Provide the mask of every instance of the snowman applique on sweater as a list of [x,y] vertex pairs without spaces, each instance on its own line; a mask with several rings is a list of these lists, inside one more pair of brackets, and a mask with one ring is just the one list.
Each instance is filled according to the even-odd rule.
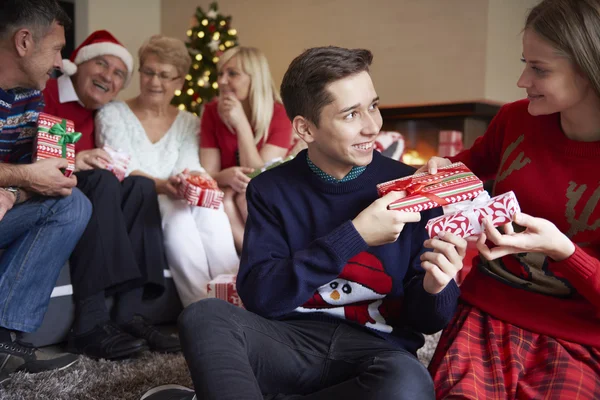
[[393,327],[386,321],[386,317],[400,309],[401,300],[385,298],[392,290],[393,279],[385,271],[381,262],[375,255],[366,252],[362,252],[349,260],[338,277],[330,282],[318,288],[311,299],[300,307],[296,308],[296,312],[322,312],[360,324],[375,330],[391,334]]

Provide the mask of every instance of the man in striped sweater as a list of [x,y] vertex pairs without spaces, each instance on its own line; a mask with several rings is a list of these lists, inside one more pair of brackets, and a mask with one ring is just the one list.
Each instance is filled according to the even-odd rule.
[[50,356],[19,340],[19,333],[35,331],[41,324],[56,280],[61,269],[81,235],[91,215],[91,205],[85,196],[75,188],[77,182],[75,177],[65,178],[60,169],[68,166],[65,159],[52,159],[31,163],[32,148],[38,114],[43,107],[42,90],[54,69],[62,66],[60,52],[65,43],[64,27],[71,22],[55,0],[0,0],[0,248],[5,250],[0,257],[0,384],[5,383],[14,371],[38,372],[65,368],[77,362],[77,356],[71,354]]

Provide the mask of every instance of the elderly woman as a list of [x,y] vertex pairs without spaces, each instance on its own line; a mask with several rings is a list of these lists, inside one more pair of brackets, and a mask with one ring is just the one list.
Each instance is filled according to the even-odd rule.
[[266,57],[259,49],[245,47],[235,47],[223,53],[218,64],[218,82],[220,93],[218,100],[206,105],[202,118],[201,127],[200,157],[207,172],[216,179],[220,187],[225,189],[225,209],[230,219],[237,251],[241,251],[247,211],[245,193],[249,179],[246,174],[262,166],[269,161],[286,155],[292,143],[292,126],[286,114],[276,87],[272,79]]
[[146,41],[139,50],[140,74],[140,95],[125,102],[118,101],[108,104],[96,116],[97,139],[100,145],[106,144],[130,153],[131,159],[127,174],[143,176],[153,179],[156,185],[165,239],[166,254],[176,287],[184,307],[206,296],[207,283],[218,274],[236,274],[239,263],[228,219],[224,211],[192,206],[185,202],[178,192],[182,172],[186,170],[191,174],[205,174],[198,156],[198,138],[199,120],[193,114],[178,109],[170,104],[174,91],[182,88],[191,60],[184,43],[179,40],[156,34]]

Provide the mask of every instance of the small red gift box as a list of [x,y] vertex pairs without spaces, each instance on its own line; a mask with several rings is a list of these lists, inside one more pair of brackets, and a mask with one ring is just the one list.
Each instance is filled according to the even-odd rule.
[[120,150],[116,150],[106,144],[103,148],[111,157],[114,163],[107,165],[107,170],[111,171],[117,177],[119,181],[123,181],[126,175],[128,166],[131,158],[128,153]]
[[481,222],[485,216],[489,216],[494,226],[498,226],[503,225],[512,221],[516,213],[520,212],[520,207],[515,195],[512,191],[490,198],[486,191],[479,195],[475,200],[451,205],[447,207],[448,214],[429,220],[426,227],[430,237],[436,236],[441,231],[449,232],[464,238],[475,235],[479,235],[482,231]]
[[398,200],[388,205],[388,209],[410,212],[418,212],[471,199],[475,197],[484,190],[482,181],[473,174],[464,164],[459,162],[438,169],[437,174],[421,173],[387,182],[377,185],[378,195],[383,196],[392,191],[407,191],[407,197]]
[[439,157],[450,157],[455,155],[459,153],[463,150],[463,133],[459,131],[439,131],[438,154]]
[[69,165],[62,171],[66,177],[71,176],[75,169],[75,144],[81,137],[81,133],[74,131],[74,125],[72,121],[60,118],[44,113],[40,113],[37,122],[37,132],[33,148],[32,161],[37,161],[50,158],[65,158]]
[[209,297],[221,299],[237,306],[244,308],[236,289],[236,275],[219,275],[207,284],[207,296]]
[[201,176],[193,175],[185,175],[185,181],[181,183],[180,190],[181,194],[187,201],[191,205],[215,209],[219,209],[222,203],[224,195],[224,192],[219,189],[217,183],[212,179],[208,179]]

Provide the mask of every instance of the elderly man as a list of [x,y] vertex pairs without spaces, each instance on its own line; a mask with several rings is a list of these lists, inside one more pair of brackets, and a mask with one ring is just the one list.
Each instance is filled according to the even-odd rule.
[[[180,351],[179,338],[162,334],[138,314],[143,298],[159,296],[164,289],[163,271],[166,267],[161,222],[154,182],[150,179],[139,176],[127,177],[122,183],[107,169],[112,159],[102,148],[95,148],[94,117],[96,110],[114,99],[130,79],[133,69],[133,58],[126,48],[109,32],[102,30],[92,33],[72,54],[70,60],[64,60],[63,76],[49,82],[44,92],[46,103],[45,112],[72,120],[76,131],[82,132],[82,138],[76,145],[76,166],[77,186],[89,199],[93,206],[93,212],[89,223],[70,259],[71,273],[75,304],[75,319],[68,342],[68,350],[95,358],[113,359],[130,356],[146,349],[164,352]],[[106,295],[116,295],[115,316],[111,319],[105,301]]]
[[55,0],[0,0],[0,246],[4,251],[0,258],[0,383],[6,382],[13,371],[38,372],[55,369],[63,369],[75,363],[79,357],[71,354],[50,356],[18,340],[19,333],[35,331],[41,325],[58,274],[83,232],[91,214],[91,205],[87,198],[75,187],[78,179],[65,177],[60,170],[68,165],[65,159],[49,159],[30,164],[37,117],[43,106],[41,91],[54,69],[62,66],[60,52],[65,43],[64,27],[71,22]]

